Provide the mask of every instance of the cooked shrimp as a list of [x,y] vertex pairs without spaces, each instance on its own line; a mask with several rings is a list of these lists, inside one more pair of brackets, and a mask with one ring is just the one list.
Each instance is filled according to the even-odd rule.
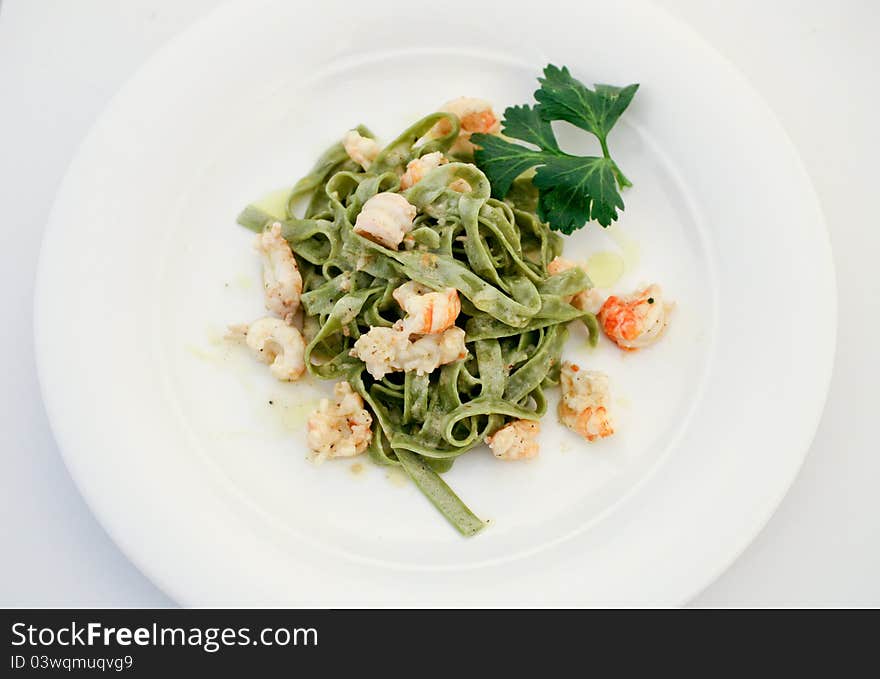
[[[500,130],[500,123],[489,102],[481,99],[468,97],[460,97],[445,103],[439,111],[455,114],[460,120],[460,130],[458,138],[450,149],[450,153],[468,155],[472,154],[475,146],[469,141],[472,134],[477,133],[497,134]],[[432,130],[431,136],[440,136],[448,133],[451,128],[449,122],[442,119]]]
[[402,332],[393,328],[376,326],[360,336],[353,345],[350,355],[363,361],[368,372],[376,379],[381,379],[384,375],[397,369],[398,357],[405,352],[409,344],[408,336]]
[[417,183],[431,170],[439,166],[448,162],[441,152],[433,152],[412,160],[407,165],[404,173],[401,177],[400,184],[401,191],[407,189]]
[[353,390],[347,380],[336,384],[334,388],[334,400],[322,399],[317,410],[309,416],[307,427],[307,443],[316,454],[315,460],[319,462],[327,458],[350,457],[363,453],[370,443],[372,436],[371,428],[372,416],[365,408],[361,396]]
[[[588,311],[594,314],[597,314],[603,303],[603,297],[596,288],[590,288],[574,295],[565,297],[564,300],[570,303],[574,306],[579,309]],[[562,272],[579,266],[584,267],[561,257],[557,256],[548,263],[547,267],[549,275],[555,275]]]
[[412,228],[417,211],[416,207],[412,205],[400,194],[388,192],[384,192],[375,195],[366,201],[356,219],[354,227],[355,232],[375,242],[392,249],[397,249],[404,237]]
[[631,295],[620,297],[611,295],[604,303],[599,313],[599,321],[606,335],[620,347],[627,350],[635,350],[649,346],[660,338],[668,325],[668,316],[672,308],[672,304],[663,302],[661,288],[657,285],[650,285]]
[[453,325],[461,310],[461,305],[457,290],[453,288],[447,288],[440,292],[435,292],[413,281],[410,281],[394,290],[393,297],[406,312],[408,316],[400,322],[400,328],[410,334],[429,334],[441,332]]
[[486,438],[486,442],[497,459],[508,460],[516,460],[532,458],[538,455],[539,447],[536,438],[540,431],[540,422],[520,419],[512,422],[500,428],[492,435]]
[[459,193],[468,193],[472,191],[472,187],[465,179],[461,178],[457,178],[449,184],[449,189]]
[[410,343],[404,352],[398,356],[393,366],[405,372],[414,371],[419,375],[429,374],[440,366],[466,357],[468,353],[465,344],[465,331],[460,328],[453,326],[440,333],[426,335]]
[[284,381],[293,381],[299,378],[305,370],[304,356],[305,344],[301,334],[297,329],[276,318],[268,317],[256,321],[249,325],[240,325],[230,326],[230,337],[243,337],[247,345],[260,361],[270,365],[270,371],[278,379]]
[[609,401],[608,377],[604,373],[584,370],[575,364],[564,362],[561,369],[560,377],[562,396],[558,410],[560,421],[590,442],[610,436],[615,432],[607,409]]
[[343,138],[343,147],[350,158],[361,166],[365,170],[369,169],[372,162],[377,156],[380,150],[379,146],[375,140],[361,135],[357,130],[349,130]]
[[361,335],[355,343],[349,354],[363,361],[368,372],[376,379],[381,379],[385,374],[395,371],[414,371],[420,375],[432,373],[437,367],[468,356],[465,344],[465,333],[461,328],[452,327],[441,333],[427,335],[415,341],[410,341],[408,333],[398,328],[374,327],[368,332]]
[[577,267],[575,263],[560,256],[557,256],[547,264],[547,270],[550,275],[555,275],[567,270]]
[[281,223],[275,222],[256,238],[256,247],[263,259],[263,278],[267,309],[276,314],[287,322],[291,322],[299,306],[302,289],[302,279],[290,246],[281,234]]

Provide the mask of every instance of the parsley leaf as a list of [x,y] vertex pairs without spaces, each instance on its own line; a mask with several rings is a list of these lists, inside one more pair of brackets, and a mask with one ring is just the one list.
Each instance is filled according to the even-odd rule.
[[544,153],[535,151],[521,145],[512,143],[494,135],[474,134],[470,139],[482,147],[475,152],[477,163],[490,180],[493,195],[500,198],[504,197],[515,179],[524,172],[539,164],[544,163]]
[[534,144],[539,147],[556,151],[560,151],[549,121],[542,117],[541,112],[537,107],[531,107],[527,105],[510,107],[505,110],[503,123],[505,135]]
[[616,209],[623,209],[624,205],[615,183],[614,164],[610,159],[595,157],[580,157],[564,155],[547,159],[546,163],[537,170],[533,183],[539,190],[538,214],[541,219],[557,225],[556,229],[568,234],[583,226],[586,220],[594,220],[606,227],[617,218]]
[[[506,138],[476,133],[470,138],[477,146],[475,161],[489,178],[495,197],[504,198],[516,178],[529,169],[538,168],[532,182],[539,192],[538,215],[554,230],[569,234],[591,220],[608,227],[625,207],[618,190],[631,185],[611,157],[607,145],[607,135],[634,97],[638,83],[622,88],[597,84],[592,91],[571,75],[567,68],[548,65],[539,81],[541,86],[535,93],[536,105],[513,106],[505,110],[501,127]],[[566,121],[596,136],[602,148],[603,157],[575,156],[561,151],[550,124],[554,120]],[[535,146],[538,150],[522,145],[517,140]]]
[[596,85],[592,91],[570,75],[566,66],[561,69],[549,64],[544,71],[544,78],[539,78],[542,87],[533,94],[541,106],[542,114],[549,120],[564,120],[592,133],[604,142],[608,133],[631,101],[638,88],[638,83],[622,88],[607,85]]

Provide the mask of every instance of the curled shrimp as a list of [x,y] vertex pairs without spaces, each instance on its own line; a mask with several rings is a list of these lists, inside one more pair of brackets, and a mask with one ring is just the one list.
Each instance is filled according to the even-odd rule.
[[327,458],[356,456],[364,452],[370,443],[372,436],[371,428],[372,416],[364,407],[363,398],[355,391],[346,380],[335,384],[333,401],[322,399],[317,410],[310,414],[307,426],[307,443],[316,454],[315,461],[319,462]]
[[603,372],[582,370],[577,364],[563,362],[560,374],[560,381],[562,392],[562,398],[559,404],[558,411],[561,422],[590,442],[613,435],[614,429],[608,410],[609,395],[608,378]]
[[[470,141],[471,134],[476,133],[497,134],[500,130],[500,123],[489,102],[485,100],[471,97],[461,97],[444,103],[439,110],[456,115],[460,121],[460,130],[458,138],[450,149],[451,154],[472,155],[475,147]],[[432,131],[432,136],[441,136],[449,133],[451,129],[450,123],[446,120],[442,120],[435,125]]]
[[361,166],[364,170],[368,170],[372,162],[377,156],[380,150],[378,143],[373,139],[363,136],[356,130],[349,130],[343,138],[343,147],[350,158]]
[[302,288],[302,279],[291,248],[287,241],[281,236],[281,224],[275,221],[262,233],[257,236],[255,247],[263,258],[263,277],[266,300],[266,308],[276,314],[288,323],[292,322],[300,303]]
[[400,322],[400,328],[409,334],[430,334],[442,332],[453,325],[461,310],[461,305],[457,290],[453,288],[447,288],[439,292],[435,292],[413,281],[409,281],[393,291],[393,297],[406,312],[408,316]]
[[412,160],[407,164],[406,169],[401,177],[400,186],[401,190],[405,190],[417,183],[431,170],[439,166],[448,162],[441,152],[433,152]]
[[605,334],[620,347],[631,351],[646,347],[655,342],[662,336],[668,324],[668,317],[673,305],[664,302],[660,285],[650,285],[639,290],[634,294],[620,297],[612,295],[602,305],[598,318]]
[[409,343],[404,353],[398,357],[395,365],[405,372],[415,371],[419,375],[431,373],[440,366],[465,358],[468,354],[465,344],[465,331],[459,327],[453,326],[441,332],[425,335]]
[[383,192],[373,196],[366,201],[356,219],[354,227],[355,232],[373,241],[392,249],[397,249],[413,226],[413,221],[417,212],[417,208],[411,204],[400,194],[388,192]]
[[408,337],[403,333],[393,328],[378,326],[374,326],[366,333],[361,334],[352,347],[350,355],[363,361],[368,372],[376,379],[382,379],[384,375],[395,370],[399,370],[399,357],[407,351],[409,343]]
[[305,372],[304,354],[305,344],[301,334],[298,330],[278,318],[267,317],[258,320],[249,325],[230,326],[229,338],[242,338],[260,361],[269,365],[271,373],[278,379],[284,381],[295,381]]
[[512,422],[500,428],[493,434],[485,439],[496,459],[511,460],[529,459],[538,455],[539,447],[536,438],[540,431],[540,425],[538,421],[520,419]]
[[455,178],[449,185],[449,189],[458,193],[469,193],[473,190],[471,186],[465,179],[461,178]]
[[354,344],[349,354],[363,361],[368,372],[377,380],[394,371],[415,372],[420,375],[429,374],[440,366],[466,357],[468,353],[465,344],[465,332],[461,328],[451,327],[442,332],[425,335],[412,342],[407,332],[398,327],[393,328],[376,326],[360,336]]

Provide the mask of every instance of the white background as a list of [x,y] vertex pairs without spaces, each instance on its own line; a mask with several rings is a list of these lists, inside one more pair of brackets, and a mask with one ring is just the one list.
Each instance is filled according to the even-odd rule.
[[[880,319],[880,286],[877,282],[880,230],[877,208],[880,146],[880,41],[880,4],[869,0],[795,2],[663,0],[658,3],[689,24],[740,68],[771,105],[795,142],[813,180],[827,218],[836,260],[840,300],[837,362],[826,411],[802,471],[774,518],[735,564],[692,602],[695,606],[880,605],[880,452],[871,425],[877,420]],[[80,141],[111,96],[158,47],[218,4],[218,0],[4,0],[0,6],[0,361],[0,606],[167,606],[173,603],[134,568],[103,532],[69,478],[49,429],[36,381],[32,342],[32,293],[40,240],[54,193]],[[741,228],[750,235],[774,227],[757,216]],[[804,321],[804,332],[824,321],[822,308]],[[748,177],[735,186],[748,199]]]

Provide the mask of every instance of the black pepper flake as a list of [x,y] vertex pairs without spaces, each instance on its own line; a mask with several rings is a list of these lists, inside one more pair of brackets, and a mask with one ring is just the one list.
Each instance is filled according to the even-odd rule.
[[647,301],[650,304],[654,304],[654,300],[655,301],[653,297],[649,297]]
[[274,405],[274,401],[272,400],[270,400],[268,401],[269,405]]

